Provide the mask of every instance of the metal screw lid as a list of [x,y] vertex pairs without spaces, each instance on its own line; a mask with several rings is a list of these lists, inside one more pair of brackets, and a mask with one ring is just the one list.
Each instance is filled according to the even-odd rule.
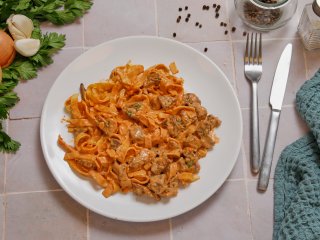
[[316,12],[314,13],[320,17],[320,0],[314,0],[312,7],[313,7],[313,11]]

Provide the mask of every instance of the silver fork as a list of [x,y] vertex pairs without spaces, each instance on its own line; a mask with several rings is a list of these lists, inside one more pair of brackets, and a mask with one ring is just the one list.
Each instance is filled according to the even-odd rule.
[[260,165],[260,151],[259,128],[258,105],[258,83],[261,77],[262,73],[262,37],[260,32],[258,41],[258,35],[259,34],[255,33],[255,38],[253,33],[251,33],[251,41],[248,33],[247,38],[246,47],[244,60],[245,66],[245,70],[244,72],[247,79],[251,81],[252,85],[252,89],[251,114],[251,147],[251,171],[258,174]]

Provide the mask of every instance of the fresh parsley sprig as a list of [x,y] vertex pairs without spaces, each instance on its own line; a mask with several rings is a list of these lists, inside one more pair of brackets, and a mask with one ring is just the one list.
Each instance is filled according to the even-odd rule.
[[27,16],[33,20],[35,27],[32,34],[32,38],[39,39],[41,45],[39,51],[34,56],[27,58],[17,54],[14,61],[9,67],[2,69],[3,73],[2,83],[0,81],[0,152],[14,153],[20,148],[20,143],[10,138],[8,134],[4,132],[2,125],[2,120],[8,119],[9,111],[20,99],[13,90],[20,80],[28,80],[36,77],[38,69],[45,67],[53,62],[52,56],[65,46],[65,35],[53,32],[42,34],[40,27],[40,22],[49,21],[57,25],[61,25],[71,23],[84,14],[90,8],[93,3],[89,0],[4,0],[0,0],[0,29],[6,29],[6,19],[12,14],[22,14]]
[[20,145],[20,143],[10,138],[2,129],[2,125],[0,123],[0,152],[5,152],[14,153],[19,149]]
[[0,21],[2,25],[0,28],[4,27],[6,19],[13,13],[17,14],[21,14],[25,15],[34,20],[37,20],[41,22],[45,21],[49,21],[57,25],[61,25],[74,22],[77,18],[82,17],[85,12],[90,9],[93,3],[89,0],[19,0],[21,1],[13,0],[0,0]]

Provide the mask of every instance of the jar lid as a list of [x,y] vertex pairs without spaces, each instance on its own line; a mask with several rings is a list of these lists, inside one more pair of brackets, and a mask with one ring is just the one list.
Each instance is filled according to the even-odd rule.
[[320,0],[314,0],[312,7],[313,7],[313,10],[315,13],[316,14],[320,17]]

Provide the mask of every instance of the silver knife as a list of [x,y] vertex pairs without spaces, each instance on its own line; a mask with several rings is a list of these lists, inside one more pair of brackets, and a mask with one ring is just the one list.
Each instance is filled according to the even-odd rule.
[[270,99],[270,103],[272,110],[270,118],[269,126],[263,154],[259,177],[258,184],[258,190],[264,191],[267,190],[270,174],[275,144],[278,127],[282,105],[285,93],[286,85],[289,73],[291,59],[292,53],[292,45],[290,42],[285,48],[282,53],[279,61],[277,67],[275,74],[271,91]]

